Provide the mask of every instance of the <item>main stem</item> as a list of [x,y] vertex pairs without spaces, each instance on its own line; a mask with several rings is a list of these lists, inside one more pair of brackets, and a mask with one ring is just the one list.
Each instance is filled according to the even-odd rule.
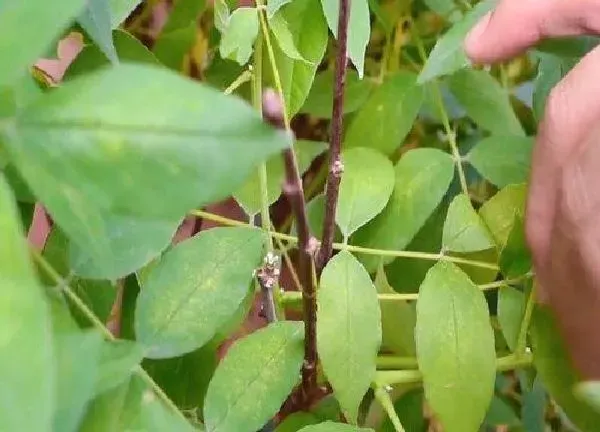
[[332,255],[335,226],[335,220],[341,177],[343,170],[343,164],[341,156],[341,146],[343,122],[344,92],[347,63],[347,36],[349,12],[349,0],[339,0],[339,9],[337,35],[338,44],[335,62],[335,74],[332,117],[331,131],[329,171],[326,184],[326,204],[323,228],[323,239],[317,258],[317,267],[319,274]]
[[303,189],[302,182],[292,144],[293,134],[289,128],[284,113],[283,99],[275,91],[265,91],[263,99],[263,116],[266,121],[278,128],[286,131],[290,138],[290,145],[283,153],[285,168],[285,179],[283,190],[289,202],[297,223],[298,239],[298,275],[303,288],[302,295],[304,315],[305,336],[304,341],[305,355],[302,373],[302,387],[304,403],[308,401],[317,388],[317,365],[316,328],[316,290],[313,277],[313,260],[316,241],[310,234]]

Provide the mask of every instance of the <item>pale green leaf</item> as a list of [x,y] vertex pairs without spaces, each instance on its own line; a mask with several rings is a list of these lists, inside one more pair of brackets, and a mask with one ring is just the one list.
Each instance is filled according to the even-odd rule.
[[269,19],[270,20],[277,12],[283,6],[291,2],[293,0],[268,0],[267,3],[267,15]]
[[330,260],[323,271],[317,296],[317,346],[324,372],[333,389],[335,397],[351,422],[356,424],[360,402],[371,385],[376,369],[376,356],[381,343],[381,315],[376,290],[367,272],[356,258],[347,251],[341,251]]
[[98,394],[105,392],[123,383],[130,377],[142,360],[144,352],[143,347],[134,342],[123,340],[116,340],[118,341],[105,342],[101,348],[99,357],[98,372],[95,384],[95,392]]
[[336,216],[336,222],[344,236],[348,237],[358,229],[379,214],[386,205],[394,188],[395,178],[393,165],[385,156],[378,152],[369,148],[356,147],[345,151],[342,155],[344,169],[340,185]]
[[56,374],[57,384],[57,404],[54,416],[54,431],[74,432],[78,430],[78,426],[83,417],[88,403],[94,397],[94,386],[98,371],[98,361],[102,344],[102,335],[96,331],[80,332],[63,334],[56,337],[55,342],[57,361],[57,370]]
[[[334,74],[333,69],[328,69],[317,74],[315,78],[307,98],[300,112],[309,114],[313,116],[328,119],[332,117],[333,103],[333,96]],[[359,80],[357,72],[350,68],[347,72],[344,90],[344,114],[352,113],[359,109],[366,101],[375,86],[368,80]]]
[[278,321],[234,343],[218,367],[209,385],[203,412],[207,432],[254,432],[262,427],[272,416],[276,414],[287,397],[299,380],[300,371],[304,355],[303,342],[304,332],[302,322]]
[[[400,356],[409,356],[414,357],[416,351],[415,349],[414,330],[416,322],[416,313],[414,304],[403,300],[396,300],[392,301],[384,301],[380,302],[382,331],[382,342],[381,346],[382,350],[389,350]],[[397,294],[388,281],[383,266],[379,266],[374,283],[378,293],[383,294]]]
[[88,0],[86,7],[77,19],[78,23],[85,32],[113,64],[120,62],[112,38],[111,12],[109,0]]
[[[131,63],[143,63],[159,65],[158,61],[151,51],[132,35],[123,30],[114,30],[112,34],[113,42],[118,56],[121,61]],[[77,76],[90,72],[110,64],[107,58],[96,45],[86,45],[69,66],[63,77],[63,82],[70,80]]]
[[509,185],[502,189],[491,198],[483,204],[479,210],[479,214],[488,227],[494,238],[497,246],[501,249],[505,246],[513,227],[515,219],[515,215],[523,216],[525,211],[525,201],[527,192],[527,188],[525,184],[519,184],[517,185]]
[[448,85],[451,91],[466,111],[467,115],[482,128],[496,135],[508,135],[525,136],[525,132],[510,103],[508,92],[488,72],[481,70],[466,69],[457,72],[448,78]]
[[259,21],[257,11],[255,8],[242,7],[234,10],[229,18],[227,26],[223,33],[219,48],[219,52],[222,58],[234,60],[241,65],[245,65],[249,60],[253,51],[253,45],[259,30]]
[[460,194],[453,199],[449,207],[444,225],[443,236],[443,246],[445,250],[455,252],[470,252],[486,250],[494,247],[494,239],[482,220],[473,207],[468,196]]
[[526,298],[522,291],[516,289],[510,286],[504,286],[499,289],[497,305],[497,316],[501,329],[508,346],[513,351],[516,347],[521,325],[525,309]]
[[230,17],[230,10],[228,5],[225,0],[214,0],[214,24],[218,31],[223,34],[226,30]]
[[[301,56],[305,61],[293,59],[287,56],[277,42],[273,46],[276,64],[282,81],[283,95],[287,112],[291,119],[298,112],[304,103],[312,85],[318,65],[324,56],[328,38],[327,25],[320,9],[319,0],[295,0],[281,8],[278,13],[289,25],[289,30],[293,38],[294,45]],[[270,82],[274,79],[270,75],[270,67],[266,66],[263,69]]]
[[577,397],[586,402],[593,408],[597,411],[600,411],[600,382],[596,381],[585,381],[576,385],[574,390]]
[[342,423],[338,423],[330,421],[326,421],[315,425],[310,425],[303,428],[298,432],[373,432],[373,429],[369,428],[363,428],[347,424]]
[[[255,215],[259,213],[261,208],[261,190],[259,172],[252,173],[241,188],[236,191],[233,195],[236,200],[248,215]],[[267,201],[269,205],[273,203],[278,199],[282,192],[282,186],[285,175],[283,160],[282,155],[278,154],[271,157],[266,163],[267,173]],[[300,173],[302,174],[308,169],[315,158],[327,149],[327,144],[317,141],[297,140],[294,145]]]
[[163,358],[174,357],[191,351],[208,342],[236,311],[247,295],[253,276],[254,269],[258,267],[262,259],[264,238],[261,231],[244,227],[221,227],[207,230],[179,244],[164,255],[158,263],[150,270],[137,301],[135,315],[135,329],[138,341],[147,347],[146,356],[150,358]]
[[344,143],[344,148],[357,147],[368,147],[375,148],[388,156],[403,145],[403,141],[410,131],[421,107],[424,97],[424,88],[416,84],[416,75],[409,72],[400,72],[389,77],[377,88],[371,94],[367,100],[357,112],[349,126],[345,136]]
[[418,78],[418,83],[424,83],[440,76],[450,74],[469,65],[469,61],[464,51],[464,40],[469,31],[479,20],[482,17],[496,5],[497,0],[484,0],[471,9],[462,19],[454,24],[437,42],[430,54]]
[[280,49],[290,58],[295,60],[306,61],[302,56],[295,45],[294,37],[291,32],[289,24],[284,18],[283,14],[276,13],[274,16],[269,19],[269,27],[277,40]]
[[534,359],[534,365],[549,394],[561,408],[569,419],[581,432],[594,432],[600,422],[600,413],[574,395],[574,386],[580,382],[581,378],[571,362],[569,354],[565,346],[552,311],[546,307],[536,305],[533,312],[530,330],[533,355]]
[[[439,204],[446,193],[454,175],[454,163],[450,155],[439,150],[428,148],[409,150],[400,159],[395,168],[396,178],[394,191],[385,209],[374,219],[357,231],[350,243],[366,247],[390,250],[400,250],[406,247],[418,232]],[[364,255],[359,257],[370,272],[375,271],[379,262],[378,257]],[[387,258],[383,262],[388,263],[391,259]]]
[[122,23],[123,23],[135,8],[140,4],[142,0],[109,0],[111,12],[111,25],[113,29],[118,27]]
[[[370,16],[368,0],[354,0],[350,2],[350,8],[348,21],[347,42],[348,57],[356,67],[360,79],[363,78],[364,72],[365,54],[371,31]],[[339,2],[335,0],[321,0],[323,11],[328,25],[334,36],[337,38],[339,9]]]
[[457,267],[452,263],[441,261],[431,268],[420,288],[417,304],[417,323],[415,332],[419,369],[422,373],[426,399],[447,432],[477,432],[482,423],[493,396],[496,371],[496,360],[493,330],[491,326],[488,308],[484,295],[472,281]]
[[55,405],[55,379],[53,373],[55,362],[49,309],[45,301],[43,293],[35,278],[33,268],[29,260],[28,246],[24,237],[17,207],[10,190],[2,174],[0,176],[0,258],[0,380],[2,384],[0,392],[0,431],[29,431],[50,432],[52,428],[52,416]]
[[534,137],[494,135],[480,141],[468,154],[466,158],[482,176],[499,188],[505,187],[509,184],[522,183],[526,182],[529,176],[531,160],[531,154],[533,149],[534,141]]
[[18,119],[16,127],[7,129],[11,156],[23,177],[55,221],[76,245],[85,250],[97,267],[116,272],[110,222],[116,219],[124,223],[133,219],[146,226],[173,225],[192,209],[225,197],[239,187],[260,162],[289,145],[286,136],[263,123],[260,115],[245,102],[189,80],[165,69],[131,64],[123,65],[85,75],[54,91],[30,106]]
[[[11,84],[18,80],[20,76],[24,76],[27,70],[52,44],[61,33],[82,10],[85,4],[85,0],[62,0],[58,2],[44,1],[4,0],[0,5],[0,65],[0,87]],[[25,25],[28,31],[24,31]]]

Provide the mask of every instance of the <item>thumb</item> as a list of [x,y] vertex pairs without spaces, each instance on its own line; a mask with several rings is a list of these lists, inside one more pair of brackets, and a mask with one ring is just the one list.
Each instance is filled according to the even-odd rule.
[[504,60],[520,54],[528,48],[547,38],[581,35],[586,34],[600,34],[600,2],[596,0],[501,0],[495,10],[484,16],[474,27],[468,35],[465,41],[465,49],[467,56],[477,63],[491,63]]

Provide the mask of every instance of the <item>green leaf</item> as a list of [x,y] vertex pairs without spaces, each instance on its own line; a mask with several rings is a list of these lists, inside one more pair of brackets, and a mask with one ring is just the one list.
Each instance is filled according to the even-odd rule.
[[393,164],[382,154],[372,149],[356,147],[343,152],[342,157],[344,169],[340,185],[336,216],[336,222],[344,236],[348,237],[382,211],[386,205],[393,191],[395,179]]
[[223,33],[219,48],[219,52],[221,57],[233,60],[244,66],[249,60],[253,51],[253,45],[259,30],[259,20],[256,8],[241,7],[233,11],[228,21],[227,27]]
[[527,274],[532,268],[532,257],[526,242],[524,221],[523,216],[517,213],[513,222],[511,231],[504,247],[501,252],[499,262],[500,269],[506,278],[514,278]]
[[150,271],[136,303],[135,329],[138,341],[149,349],[146,356],[150,358],[165,358],[178,356],[196,349],[208,342],[236,311],[246,296],[252,280],[254,269],[258,267],[262,259],[264,238],[260,230],[243,227],[226,227],[207,230],[179,244],[164,255]]
[[483,139],[470,151],[466,158],[482,176],[499,188],[505,187],[509,184],[522,183],[528,181],[531,161],[531,155],[534,144],[534,137],[495,135]]
[[370,96],[355,115],[347,130],[344,141],[345,148],[358,147],[370,147],[376,149],[389,156],[402,146],[403,141],[411,129],[424,100],[424,88],[416,84],[416,75],[409,72],[400,72],[389,77],[377,88],[372,92]]
[[533,111],[536,119],[541,120],[544,114],[546,101],[551,91],[558,82],[562,80],[573,67],[579,62],[579,58],[575,57],[559,57],[553,54],[539,53],[537,56],[539,57],[538,70],[534,83],[533,100]]
[[362,428],[348,424],[332,422],[333,421],[327,421],[322,423],[321,423],[304,427],[298,432],[373,432],[373,429],[369,428]]
[[[255,215],[259,213],[261,208],[261,191],[260,180],[258,172],[253,172],[244,185],[232,195],[248,215]],[[267,201],[269,205],[277,201],[282,192],[282,186],[285,175],[284,165],[282,155],[278,154],[271,157],[266,163],[267,171]],[[293,145],[295,150],[300,172],[302,175],[309,167],[313,160],[327,149],[327,144],[316,141],[299,140]]]
[[57,405],[54,417],[54,430],[68,432],[77,431],[80,422],[84,415],[87,404],[94,397],[94,386],[98,370],[98,360],[102,343],[102,335],[95,331],[85,332],[69,333],[58,336],[55,341],[58,367],[56,375],[57,389]]
[[[334,73],[333,69],[328,69],[317,74],[315,78],[307,98],[300,111],[301,113],[305,113],[319,118],[330,119],[332,115],[333,105],[333,95]],[[366,101],[375,86],[368,80],[360,80],[357,73],[353,69],[349,69],[346,76],[346,80],[344,88],[344,114],[352,113],[359,109]]]
[[[159,65],[158,61],[151,51],[147,48],[137,39],[126,31],[117,29],[113,31],[112,37],[117,54],[119,58],[122,62],[135,63],[141,63]],[[63,77],[63,83],[76,77],[93,71],[110,64],[107,58],[96,45],[86,45],[69,66]]]
[[[350,8],[348,21],[347,44],[348,57],[356,67],[360,79],[362,79],[364,74],[365,53],[370,37],[371,30],[370,25],[370,16],[368,0],[353,0],[350,4]],[[328,25],[334,36],[337,38],[339,7],[339,2],[334,0],[321,0],[323,11]]]
[[459,71],[449,77],[447,81],[450,90],[464,108],[471,119],[482,128],[496,135],[507,135],[525,136],[525,132],[510,103],[508,92],[486,71],[469,69]]
[[574,390],[577,397],[586,402],[593,408],[597,411],[600,411],[600,382],[596,381],[585,381],[577,384]]
[[314,415],[310,413],[304,412],[296,412],[286,417],[275,429],[275,432],[297,432],[304,427],[310,425],[318,424],[320,420]]
[[[450,155],[439,150],[428,148],[409,150],[400,159],[395,168],[396,178],[394,191],[386,207],[378,216],[357,232],[352,240],[352,244],[373,248],[391,250],[400,250],[406,247],[418,232],[439,204],[446,193],[454,175],[454,164]],[[361,255],[360,259],[370,272],[374,271],[379,263],[379,257]],[[389,263],[391,259],[386,259],[383,263]]]
[[516,185],[509,185],[502,189],[491,198],[483,204],[479,210],[479,214],[488,227],[496,243],[500,250],[504,248],[514,225],[515,215],[524,216],[527,188],[525,184],[520,184]]
[[112,37],[111,13],[109,0],[88,0],[86,7],[77,19],[78,23],[85,32],[113,64],[119,63],[119,61]]
[[[25,74],[27,69],[52,45],[55,40],[84,7],[84,0],[66,0],[58,2],[10,0],[4,0],[0,6],[0,65],[0,87],[12,84]],[[28,27],[27,31],[23,31],[23,26],[29,23],[36,23]]]
[[269,20],[285,5],[291,2],[291,0],[271,0],[267,1],[267,15],[269,19]]
[[507,285],[500,288],[498,293],[497,312],[498,319],[503,334],[509,348],[513,351],[516,347],[521,325],[525,310],[526,302],[526,297],[523,292]]
[[289,23],[287,22],[282,14],[277,13],[269,19],[269,27],[276,39],[281,50],[290,58],[296,60],[304,61],[310,64],[302,56],[295,45],[294,37],[291,32]]
[[417,357],[423,377],[426,399],[447,432],[477,432],[482,423],[493,395],[496,370],[494,336],[484,295],[472,281],[457,267],[452,263],[441,261],[431,268],[420,288],[417,304],[417,322],[415,334],[417,347]]
[[[289,57],[282,49],[278,43],[273,46],[276,64],[282,81],[283,95],[287,112],[291,119],[302,107],[311,88],[317,68],[324,55],[328,40],[327,25],[320,9],[319,0],[295,0],[282,7],[278,12],[289,25],[289,30],[293,38],[294,45],[304,60],[295,60]],[[271,67],[267,64],[264,68],[266,78],[272,83]]]
[[475,210],[472,205],[469,197],[464,194],[460,194],[453,199],[448,209],[443,232],[443,246],[445,250],[455,252],[469,252],[480,251],[494,248],[494,240],[485,224]]
[[465,14],[462,20],[455,23],[437,42],[430,54],[418,78],[418,82],[421,84],[440,76],[450,74],[469,65],[470,63],[464,51],[464,40],[469,31],[479,20],[482,17],[496,5],[496,0],[484,0],[478,4]]
[[116,340],[118,341],[105,342],[102,346],[99,358],[98,373],[95,385],[95,393],[100,394],[118,386],[128,379],[142,360],[144,352],[142,347],[136,343],[125,340]]
[[113,29],[114,29],[124,22],[134,9],[140,4],[142,0],[109,0],[111,12],[111,25]]
[[[428,422],[423,414],[424,396],[422,388],[417,388],[408,391],[394,401],[394,407],[402,425],[406,431],[415,432],[427,432],[428,426]],[[378,432],[397,432],[388,416],[387,416]]]
[[[117,269],[113,257],[114,234],[110,235],[114,221],[126,224],[132,221],[146,226],[175,225],[189,210],[226,196],[239,187],[260,162],[288,145],[286,136],[263,123],[258,113],[245,103],[163,69],[139,65],[123,65],[86,75],[52,92],[28,108],[18,120],[16,130],[9,129],[9,147],[20,173],[56,222],[74,242],[90,256],[96,267]],[[147,99],[161,103],[148,104]]]
[[500,426],[514,428],[521,425],[521,422],[516,413],[514,408],[506,401],[502,398],[494,395],[485,418],[484,424],[490,427],[495,427]]
[[225,0],[214,0],[214,24],[220,33],[224,33],[226,31],[227,27],[230,17],[230,10],[228,5]]
[[317,347],[323,370],[333,389],[335,395],[350,422],[356,423],[360,404],[371,384],[375,375],[377,353],[381,343],[381,315],[376,290],[367,272],[356,258],[347,251],[341,251],[329,261],[323,271],[317,296]]
[[539,375],[537,375],[530,391],[525,392],[522,403],[521,416],[524,428],[526,432],[545,432],[546,427],[545,420],[545,413],[547,402],[546,393]]
[[577,398],[574,393],[574,386],[581,380],[571,362],[552,313],[550,309],[537,304],[533,312],[530,330],[532,348],[534,359],[534,365],[549,394],[562,409],[571,422],[582,432],[594,432],[600,422],[600,414],[591,407]]
[[207,5],[205,0],[177,0],[174,4],[167,21],[162,28],[161,35],[168,33],[181,28],[186,27],[195,22]]
[[2,385],[0,393],[0,430],[13,431],[37,431],[44,432],[52,430],[52,415],[55,404],[55,380],[52,373],[55,363],[49,310],[42,291],[35,278],[33,268],[29,260],[28,246],[24,238],[17,208],[9,187],[1,173],[0,175],[0,257],[0,372],[0,381]]
[[[414,357],[416,352],[414,336],[414,330],[416,322],[416,313],[414,305],[406,301],[395,300],[393,301],[382,301],[380,304],[381,314],[382,336],[381,350],[389,350],[400,356],[409,356]],[[377,272],[374,284],[379,294],[395,294],[396,292],[388,281],[383,266],[380,266]]]
[[425,5],[431,10],[440,16],[445,18],[454,23],[459,20],[462,16],[460,10],[457,6],[453,0],[424,0]]
[[304,354],[303,345],[304,332],[302,322],[278,321],[234,343],[218,367],[209,385],[204,406],[204,418],[207,432],[235,431],[242,432],[254,432],[263,426],[279,409],[298,381]]

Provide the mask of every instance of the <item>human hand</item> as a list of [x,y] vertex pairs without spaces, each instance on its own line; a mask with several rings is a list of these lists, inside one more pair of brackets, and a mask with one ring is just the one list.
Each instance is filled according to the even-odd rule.
[[[558,324],[576,367],[582,373],[582,378],[600,379],[600,46],[583,58],[553,90],[547,100],[544,116],[540,123],[532,160],[531,174],[526,212],[526,235],[533,257],[538,287],[538,299],[552,308],[556,314]],[[465,42],[466,53],[474,62],[488,64],[514,57],[544,39],[555,37],[600,34],[600,0],[501,0],[495,10],[484,17],[472,30]]]

